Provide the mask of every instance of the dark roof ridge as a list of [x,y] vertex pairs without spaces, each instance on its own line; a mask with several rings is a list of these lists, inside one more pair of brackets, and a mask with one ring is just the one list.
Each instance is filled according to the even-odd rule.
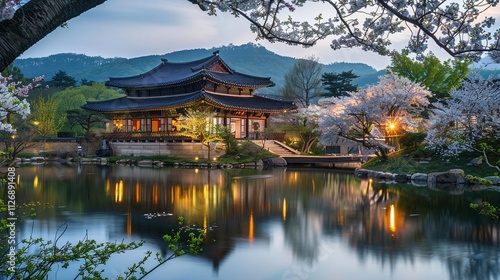
[[[161,58],[161,63],[156,66],[150,70],[146,72],[137,75],[121,77],[109,77],[109,79],[118,80],[125,79],[136,78],[140,77],[141,78],[149,74],[156,72],[167,65],[175,65],[192,64],[196,64],[200,65],[214,59],[216,57],[219,55],[213,54],[212,55],[192,61],[174,62],[167,60],[169,59]],[[193,67],[190,68],[193,69]]]
[[207,60],[200,63],[199,64],[192,67],[191,68],[192,71],[195,72],[203,69],[207,69],[208,71],[208,68],[214,65],[218,62],[220,63],[232,74],[235,72],[228,64],[224,62],[218,54],[218,51],[215,51],[212,56],[210,56]]

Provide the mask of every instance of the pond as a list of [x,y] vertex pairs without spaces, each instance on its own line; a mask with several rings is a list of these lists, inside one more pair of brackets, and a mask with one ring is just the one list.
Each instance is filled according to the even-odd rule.
[[[500,279],[500,223],[481,216],[469,207],[470,203],[486,200],[500,206],[500,191],[469,192],[462,195],[453,195],[408,185],[378,185],[356,179],[352,173],[328,170],[280,168],[259,170],[253,169],[190,169],[139,167],[135,166],[55,165],[28,165],[15,169],[21,183],[17,189],[18,203],[36,201],[49,205],[33,218],[22,218],[19,238],[25,238],[31,235],[52,240],[65,229],[62,240],[75,242],[87,236],[98,241],[147,241],[138,249],[112,258],[106,268],[106,277],[114,278],[149,250],[168,256],[170,252],[161,237],[176,227],[177,217],[183,216],[187,223],[203,228],[213,226],[207,232],[206,243],[203,252],[195,256],[185,255],[167,262],[145,279],[350,279]],[[73,279],[77,268],[66,270],[56,267],[50,279]],[[169,215],[153,215],[165,212]]]

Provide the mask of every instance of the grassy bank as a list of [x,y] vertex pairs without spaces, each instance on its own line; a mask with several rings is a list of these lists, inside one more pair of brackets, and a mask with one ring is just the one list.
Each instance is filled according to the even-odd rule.
[[[492,176],[499,172],[496,169],[488,166],[484,162],[477,166],[470,164],[471,160],[480,156],[479,154],[468,153],[456,158],[444,159],[435,155],[425,159],[417,159],[413,158],[412,153],[402,150],[391,154],[385,162],[378,158],[373,158],[363,165],[363,168],[379,171],[384,171],[399,174],[428,173],[446,171],[452,169],[460,169],[464,170],[465,174],[480,177]],[[500,158],[491,158],[489,162],[496,162]]]

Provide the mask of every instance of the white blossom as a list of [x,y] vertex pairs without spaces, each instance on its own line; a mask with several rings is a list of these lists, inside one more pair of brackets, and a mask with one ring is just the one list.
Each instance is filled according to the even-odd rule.
[[472,150],[479,141],[487,137],[496,138],[500,138],[500,92],[499,81],[492,78],[488,79],[484,79],[478,73],[474,73],[469,78],[465,80],[461,86],[451,92],[451,98],[433,104],[432,109],[428,133],[426,140],[429,146],[446,156],[453,157],[463,152]]

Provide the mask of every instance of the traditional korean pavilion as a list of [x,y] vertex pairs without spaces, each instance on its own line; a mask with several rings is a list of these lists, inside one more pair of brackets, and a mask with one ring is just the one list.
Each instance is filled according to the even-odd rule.
[[158,136],[165,137],[178,135],[178,118],[186,108],[194,108],[202,106],[210,106],[216,113],[212,123],[230,127],[236,138],[250,138],[257,129],[261,131],[268,125],[268,119],[270,115],[284,112],[297,108],[290,102],[275,100],[253,94],[260,88],[271,87],[275,84],[268,78],[254,76],[240,73],[232,69],[224,62],[216,51],[211,56],[194,61],[175,63],[163,59],[158,66],[147,72],[135,76],[116,78],[110,78],[105,85],[123,89],[127,95],[116,99],[101,101],[89,101],[82,108],[106,114],[111,120],[107,129],[116,137],[120,133],[129,137],[151,137]]

